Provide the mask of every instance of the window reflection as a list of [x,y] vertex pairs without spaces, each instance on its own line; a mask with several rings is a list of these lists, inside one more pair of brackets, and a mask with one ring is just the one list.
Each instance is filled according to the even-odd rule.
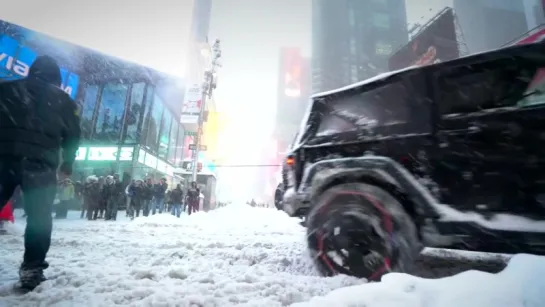
[[81,121],[82,135],[85,139],[89,139],[92,128],[92,123],[94,110],[96,105],[99,88],[97,85],[87,85],[85,89],[85,93],[84,97],[83,106],[81,112]]
[[145,104],[145,108],[144,121],[142,130],[141,135],[143,137],[141,143],[145,147],[147,142],[147,137],[149,129],[150,117],[151,111],[153,107],[153,103],[154,91],[155,91],[154,87],[148,86],[146,93]]
[[184,147],[185,131],[184,127],[180,124],[178,124],[179,126],[178,137],[177,135],[176,155],[175,164],[177,165],[183,161],[184,155]]
[[112,84],[110,83],[105,85],[102,93],[100,106],[96,124],[95,127],[95,138],[99,140],[117,142],[119,138],[122,126],[126,96],[128,92],[128,86],[123,84]]
[[141,114],[143,111],[143,102],[146,84],[144,83],[137,83],[132,85],[131,96],[130,101],[129,110],[127,114],[127,128],[126,137],[124,142],[129,144],[137,142],[139,138],[140,134],[138,127],[140,123],[141,119]]
[[153,97],[153,103],[149,112],[147,116],[148,119],[146,136],[144,144],[148,149],[155,153],[157,152],[157,148],[159,135],[159,125],[160,125],[164,108],[163,102],[158,95],[154,94]]
[[179,124],[176,120],[172,120],[170,130],[170,135],[168,149],[167,157],[167,161],[174,164],[175,163],[176,155],[176,150],[178,134],[178,130]]
[[170,128],[172,120],[172,116],[170,112],[167,110],[165,110],[161,124],[158,153],[159,157],[163,159],[166,159],[168,149],[169,139]]

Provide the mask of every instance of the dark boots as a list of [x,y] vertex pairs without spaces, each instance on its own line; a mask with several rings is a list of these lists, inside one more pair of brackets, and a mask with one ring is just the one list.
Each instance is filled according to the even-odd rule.
[[48,262],[44,262],[39,264],[27,264],[23,263],[19,270],[19,285],[22,289],[30,291],[34,290],[36,287],[46,280],[43,271],[49,267]]

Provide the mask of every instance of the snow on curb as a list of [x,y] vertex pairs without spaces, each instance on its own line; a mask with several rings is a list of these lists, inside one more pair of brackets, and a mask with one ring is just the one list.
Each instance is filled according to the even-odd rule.
[[542,279],[545,274],[545,258],[537,256],[520,254],[513,257],[505,270],[497,274],[493,274],[476,271],[469,271],[450,277],[439,279],[424,279],[400,273],[393,273],[385,275],[381,282],[353,286],[335,290],[325,296],[314,298],[308,302],[293,304],[292,307],[327,307],[334,306],[338,307],[347,306],[384,307],[420,307],[424,306],[443,307],[542,307],[545,301],[545,284]]

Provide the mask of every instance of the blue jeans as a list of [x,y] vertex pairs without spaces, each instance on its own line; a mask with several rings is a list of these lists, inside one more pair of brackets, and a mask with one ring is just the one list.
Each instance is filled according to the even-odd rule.
[[182,204],[180,203],[176,203],[178,204],[172,204],[172,208],[171,212],[173,216],[174,215],[178,217],[180,217],[182,208]]
[[156,214],[156,211],[159,211],[159,213],[163,213],[164,209],[164,198],[153,198],[152,203],[152,213],[153,215]]

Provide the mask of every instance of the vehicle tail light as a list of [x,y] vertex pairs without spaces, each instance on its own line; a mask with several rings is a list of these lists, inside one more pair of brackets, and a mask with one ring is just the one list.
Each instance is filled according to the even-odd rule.
[[286,161],[286,163],[289,167],[293,167],[295,163],[295,161],[294,157],[290,156],[289,155],[286,159],[285,163]]
[[294,186],[295,184],[294,168],[295,164],[295,158],[292,156],[288,156],[285,161],[286,167],[286,175],[287,185],[290,186]]

